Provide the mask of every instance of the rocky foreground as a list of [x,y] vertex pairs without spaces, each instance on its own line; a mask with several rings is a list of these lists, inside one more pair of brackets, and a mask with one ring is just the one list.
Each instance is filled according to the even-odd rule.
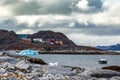
[[43,61],[44,60],[29,57],[25,56],[22,56],[15,53],[17,52],[12,51],[11,53],[10,51],[2,52],[4,51],[0,52],[0,80],[120,80],[120,72],[118,71],[109,70],[101,69],[91,69],[87,70],[82,68],[76,67],[65,67],[58,65],[53,65],[55,66],[49,65]]

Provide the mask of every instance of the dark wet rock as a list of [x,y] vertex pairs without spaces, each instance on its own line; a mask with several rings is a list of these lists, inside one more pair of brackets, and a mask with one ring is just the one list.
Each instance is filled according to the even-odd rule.
[[101,68],[103,69],[110,70],[119,71],[120,73],[120,66],[108,66],[106,67]]
[[95,69],[88,69],[90,70],[85,70],[83,74],[87,76],[89,76],[99,78],[110,78],[114,76],[120,76],[120,72],[112,71],[113,70],[109,70]]
[[41,64],[48,64],[46,62],[41,59],[37,58],[32,58],[28,57],[27,60],[32,63]]

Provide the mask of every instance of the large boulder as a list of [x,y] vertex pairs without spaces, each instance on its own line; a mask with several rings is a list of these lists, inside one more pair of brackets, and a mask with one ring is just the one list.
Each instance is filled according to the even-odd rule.
[[15,67],[20,70],[24,72],[28,71],[31,67],[31,64],[27,61],[21,60],[23,61],[19,61],[21,62],[16,63]]
[[120,72],[112,71],[113,70],[109,70],[95,69],[87,69],[89,70],[85,70],[83,74],[86,76],[89,76],[99,78],[110,78],[114,76],[120,76]]
[[32,63],[39,64],[44,64],[42,65],[47,64],[46,62],[39,58],[34,58],[28,57],[27,60]]
[[119,71],[120,73],[120,66],[107,66],[102,68],[103,69],[110,70]]

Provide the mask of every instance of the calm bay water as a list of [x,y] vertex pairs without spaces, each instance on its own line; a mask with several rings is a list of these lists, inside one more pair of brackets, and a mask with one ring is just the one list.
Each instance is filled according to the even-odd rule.
[[[116,65],[120,66],[120,55],[69,55],[55,54],[43,54],[39,55],[35,55],[31,57],[33,57],[40,58],[47,62],[48,63],[52,63],[57,62],[60,64],[58,65],[70,66],[74,66],[86,68],[99,68],[105,66],[112,65]],[[109,64],[99,64],[98,62],[100,58],[101,57],[107,59],[108,63]]]

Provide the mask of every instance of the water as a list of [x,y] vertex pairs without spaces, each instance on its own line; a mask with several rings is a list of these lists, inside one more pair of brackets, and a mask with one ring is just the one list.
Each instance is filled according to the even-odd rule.
[[[42,54],[40,55],[35,55],[31,57],[33,57],[40,58],[47,62],[47,63],[52,62],[50,63],[58,62],[60,66],[61,65],[68,66],[73,66],[87,68],[100,68],[104,66],[115,65],[116,65],[120,66],[120,55],[69,55],[55,54]],[[107,59],[108,63],[106,64],[99,64],[98,62],[100,58],[101,57]]]

